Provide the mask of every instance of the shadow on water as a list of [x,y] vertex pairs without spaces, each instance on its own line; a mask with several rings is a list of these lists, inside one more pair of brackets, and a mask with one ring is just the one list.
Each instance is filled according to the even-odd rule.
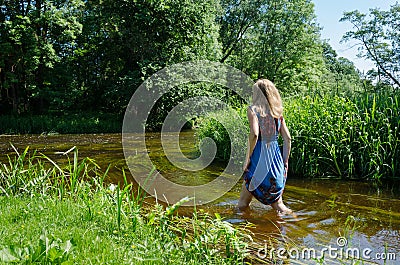
[[[218,200],[200,207],[211,213],[217,212],[226,220],[234,224],[248,222],[252,223],[256,226],[251,229],[254,234],[254,239],[259,242],[263,242],[269,238],[274,237],[282,241],[289,241],[296,246],[311,247],[320,249],[327,245],[337,247],[337,238],[344,235],[348,240],[348,246],[355,247],[362,249],[369,248],[375,253],[396,253],[397,262],[400,260],[400,187],[397,183],[376,186],[371,184],[357,181],[329,180],[313,180],[291,179],[289,175],[283,200],[296,212],[297,217],[285,216],[279,216],[271,207],[263,205],[257,201],[253,201],[249,211],[239,212],[236,207],[240,191],[240,182],[230,191]],[[48,135],[0,136],[1,161],[5,160],[7,154],[14,155],[10,142],[20,150],[29,146],[31,150],[37,150],[62,163],[68,159],[64,156],[56,155],[55,152],[65,151],[74,146],[78,147],[80,157],[93,157],[104,170],[111,164],[109,182],[116,182],[121,181],[121,168],[127,169],[123,153],[120,134],[88,134],[84,135]],[[149,133],[146,137],[147,150],[138,150],[138,155],[142,152],[147,152],[154,163],[164,176],[173,182],[185,185],[198,185],[206,183],[219,176],[224,169],[225,164],[221,162],[215,162],[208,166],[204,170],[191,172],[174,167],[164,155],[160,142],[160,135],[156,133]],[[188,158],[193,159],[198,157],[192,132],[181,132],[180,137],[180,147],[183,154]],[[189,206],[179,210],[183,214],[190,214],[193,209]],[[134,179],[128,174],[131,181]]]

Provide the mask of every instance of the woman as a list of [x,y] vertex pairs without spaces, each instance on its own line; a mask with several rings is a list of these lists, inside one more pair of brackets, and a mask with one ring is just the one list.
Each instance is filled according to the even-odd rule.
[[[247,115],[249,120],[250,130],[246,160],[244,167],[244,180],[238,206],[242,210],[248,207],[251,201],[253,196],[262,203],[270,205],[279,212],[284,213],[291,213],[292,211],[283,203],[282,196],[286,180],[291,143],[291,137],[282,115],[283,112],[282,101],[278,91],[272,82],[266,79],[260,79],[253,85],[253,97],[252,104],[247,110]],[[284,140],[283,149],[282,154],[278,144],[278,140],[279,132]]]

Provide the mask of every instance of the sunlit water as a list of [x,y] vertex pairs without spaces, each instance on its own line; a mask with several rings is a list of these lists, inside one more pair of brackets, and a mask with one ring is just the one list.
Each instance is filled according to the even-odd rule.
[[[371,259],[365,260],[363,264],[384,264],[383,260],[371,260],[379,253],[394,253],[396,260],[386,261],[386,264],[400,264],[400,188],[398,183],[377,185],[356,181],[330,180],[313,180],[291,179],[289,175],[284,195],[284,200],[295,212],[298,217],[288,216],[279,216],[268,206],[263,205],[257,201],[253,201],[249,210],[245,212],[239,212],[236,208],[237,201],[239,196],[241,181],[229,192],[215,202],[200,207],[211,213],[218,213],[226,220],[235,224],[253,223],[255,227],[250,229],[254,233],[253,238],[261,250],[272,236],[286,248],[296,247],[300,250],[306,248],[312,248],[316,250],[316,254],[321,254],[323,247],[339,248],[337,244],[337,237],[344,236],[348,241],[344,249],[352,247],[360,250],[360,257],[362,251],[368,249],[372,250],[368,255]],[[66,157],[55,153],[61,151],[65,151],[74,146],[78,147],[80,157],[92,157],[104,170],[111,164],[109,182],[116,182],[122,179],[121,168],[127,168],[122,149],[120,134],[88,134],[84,135],[60,135],[0,136],[0,148],[2,155],[0,159],[4,162],[7,154],[14,155],[10,142],[21,151],[29,146],[32,151],[37,150],[60,162],[67,161]],[[185,185],[199,185],[210,181],[220,175],[224,168],[224,163],[216,162],[200,171],[192,172],[185,171],[175,167],[165,158],[158,133],[148,133],[146,137],[147,150],[137,150],[138,158],[136,163],[140,163],[140,153],[147,152],[164,176],[174,182]],[[180,136],[180,146],[183,153],[190,158],[197,157],[193,132],[182,132]],[[285,263],[300,264],[315,264],[315,261],[305,260],[298,260],[293,258]],[[334,259],[330,259],[328,253],[325,253],[325,264],[334,264]],[[193,209],[186,208],[179,210],[184,214],[188,214]]]

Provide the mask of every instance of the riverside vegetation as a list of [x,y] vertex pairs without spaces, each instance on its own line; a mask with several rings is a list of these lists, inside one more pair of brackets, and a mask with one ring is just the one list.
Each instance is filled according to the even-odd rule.
[[[218,61],[239,69],[254,79],[267,76],[283,91],[287,122],[294,137],[289,176],[372,179],[395,178],[400,176],[399,155],[399,39],[398,25],[400,10],[398,2],[387,10],[371,9],[368,15],[356,11],[346,12],[342,20],[354,25],[345,35],[344,40],[355,40],[359,47],[361,58],[373,60],[377,69],[362,75],[349,60],[339,57],[327,42],[321,38],[312,0],[263,0],[259,1],[213,0],[82,1],[84,0],[5,1],[0,10],[0,133],[79,133],[120,132],[122,117],[134,89],[158,70],[175,63],[194,60]],[[67,154],[74,157],[69,164],[61,166],[45,156],[26,150],[0,166],[0,218],[1,226],[0,261],[19,263],[139,263],[238,264],[246,258],[246,247],[238,226],[233,227],[219,218],[196,212],[190,217],[180,217],[174,214],[178,206],[148,205],[142,194],[126,182],[116,186],[104,184],[108,172],[101,172],[93,159],[78,161],[77,149]],[[217,143],[219,159],[226,160],[231,156],[229,148],[231,142],[244,151],[246,143],[228,137],[227,130],[246,132],[224,113],[213,113],[196,121],[198,138],[210,137]],[[168,112],[179,103],[192,96],[211,95],[226,101],[232,99],[230,91],[203,84],[180,86],[159,100],[149,117],[151,130],[158,130]],[[245,121],[245,106],[237,109]],[[217,120],[226,119],[227,128],[223,128]],[[233,154],[233,159],[239,160],[242,154]],[[244,102],[238,101],[234,105],[241,106]]]
[[[284,98],[285,118],[292,135],[292,147],[289,171],[290,175],[296,177],[331,177],[380,180],[384,178],[389,179],[399,178],[400,174],[400,140],[399,136],[400,124],[400,93],[379,92],[370,94],[363,94],[351,97],[333,96],[316,97],[304,96],[290,97]],[[245,144],[229,138],[227,131],[234,132],[245,132],[248,128],[239,128],[240,124],[230,117],[228,113],[212,113],[206,118],[199,120],[198,138],[210,137],[214,140],[218,148],[217,156],[223,160],[229,159],[231,151],[229,147],[230,143],[244,146],[239,150],[245,150]],[[237,110],[246,124],[246,106]],[[242,154],[232,154],[233,159],[237,160]],[[223,128],[219,121],[223,121],[227,128]]]
[[78,151],[74,148],[64,154],[73,156],[65,166],[59,165],[45,155],[32,152],[27,148],[21,153],[17,153],[15,159],[10,157],[8,163],[0,163],[0,220],[2,224],[0,231],[2,238],[0,245],[0,262],[24,264],[38,263],[43,264],[169,264],[235,264],[242,263],[247,255],[247,246],[251,238],[245,226],[233,226],[225,221],[217,214],[213,217],[201,211],[194,211],[193,216],[187,217],[175,214],[183,201],[166,207],[156,203],[146,203],[145,194],[140,190],[135,189],[126,181],[117,185],[104,183],[108,170],[102,172],[94,161],[88,158],[78,161]]

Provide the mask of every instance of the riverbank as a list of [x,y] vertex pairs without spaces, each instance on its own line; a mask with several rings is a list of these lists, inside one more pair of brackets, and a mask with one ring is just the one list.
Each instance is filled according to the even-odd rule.
[[[335,247],[338,235],[345,236],[351,246],[373,249],[373,253],[398,253],[399,210],[400,206],[398,185],[375,186],[363,181],[320,179],[295,179],[289,176],[283,200],[297,213],[297,218],[278,216],[271,208],[254,200],[248,212],[238,213],[236,207],[241,185],[236,185],[232,190],[216,201],[204,206],[178,208],[174,215],[165,218],[166,207],[155,203],[154,198],[138,196],[137,187],[126,169],[126,176],[120,168],[124,165],[120,134],[98,135],[38,135],[26,137],[14,136],[6,138],[16,144],[19,154],[24,155],[24,147],[31,143],[24,159],[15,160],[16,154],[12,147],[7,152],[12,161],[5,159],[0,160],[1,186],[7,181],[9,196],[2,194],[0,204],[1,221],[4,226],[0,230],[6,241],[0,241],[0,250],[7,252],[10,248],[15,249],[38,247],[47,239],[62,248],[79,240],[79,246],[74,245],[73,252],[69,251],[68,260],[78,264],[103,263],[98,257],[102,255],[119,264],[155,264],[168,262],[172,250],[163,250],[162,245],[174,237],[175,251],[185,255],[195,255],[195,251],[182,247],[182,236],[187,244],[196,244],[196,249],[206,247],[210,252],[216,248],[206,245],[217,239],[218,253],[213,253],[213,264],[236,264],[226,259],[226,236],[221,227],[230,231],[228,238],[235,237],[240,238],[240,244],[246,243],[245,260],[253,264],[272,263],[266,258],[256,261],[258,251],[265,248],[265,241],[269,247],[301,250],[313,248],[319,255],[325,245]],[[221,170],[216,167],[190,173],[168,167],[163,174],[169,180],[190,183],[192,179],[203,181],[217,177]],[[131,243],[141,245],[151,239],[163,241],[145,247],[152,253],[158,248],[167,256],[160,260],[161,254],[153,260],[141,261],[144,249],[136,253],[130,249]],[[148,150],[151,157],[165,156],[159,148],[158,133],[150,133]],[[194,147],[193,132],[180,133],[185,143],[189,142]],[[118,197],[121,198],[121,231],[118,230]],[[308,264],[311,260],[298,261],[287,256],[284,260],[294,264]],[[128,192],[118,191],[118,183],[125,187],[125,182],[133,183]],[[40,156],[39,151],[47,155],[64,173],[59,170],[47,158]],[[65,154],[74,145],[79,146],[79,159],[75,148]],[[124,254],[108,253],[113,247]],[[210,264],[199,257],[196,264]],[[76,167],[79,178],[71,178]],[[113,245],[101,249],[99,243]],[[163,165],[163,160],[156,160],[157,167]],[[134,220],[139,220],[134,231],[132,224]],[[172,262],[190,262],[170,258]],[[325,263],[314,261],[315,264],[330,264],[325,258]],[[74,167],[75,153],[78,161]],[[86,248],[96,254],[86,253]],[[36,150],[36,159],[31,159]],[[193,236],[194,227],[198,234]],[[190,146],[183,146],[185,152]],[[160,224],[160,219],[168,221]],[[123,260],[125,254],[130,257]],[[132,261],[131,257],[140,257]],[[178,231],[186,231],[185,235]],[[75,187],[72,192],[71,185]]]
[[114,114],[97,112],[99,113],[67,113],[35,115],[0,115],[0,134],[60,134],[92,133],[117,133],[121,132],[122,124],[122,117]]
[[6,163],[0,163],[0,218],[2,239],[0,245],[0,261],[27,264],[34,262],[50,264],[238,264],[243,262],[247,254],[247,244],[249,237],[244,226],[234,226],[222,220],[219,215],[211,216],[204,212],[194,212],[190,218],[178,215],[180,203],[166,207],[159,204],[146,203],[146,195],[139,190],[134,190],[132,184],[127,182],[125,174],[123,184],[104,184],[107,172],[102,172],[94,161],[90,159],[79,160],[77,150],[70,150],[71,161],[66,165],[59,165],[45,156],[34,153],[28,156],[28,148]]

